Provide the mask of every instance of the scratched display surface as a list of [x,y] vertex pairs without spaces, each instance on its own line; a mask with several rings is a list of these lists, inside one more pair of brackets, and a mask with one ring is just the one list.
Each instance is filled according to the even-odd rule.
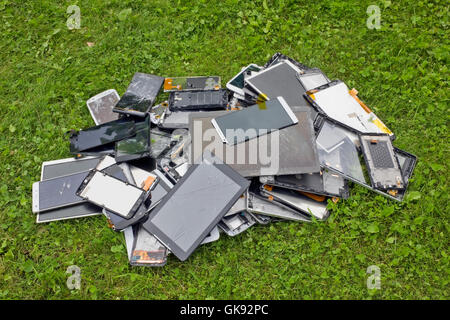
[[86,201],[77,195],[76,192],[78,188],[89,173],[88,171],[65,176],[38,182],[38,190],[33,187],[33,197],[38,197],[38,207],[34,207],[33,211],[39,212],[84,202]]
[[148,221],[144,224],[144,228],[164,242],[179,259],[185,260],[201,242],[214,227],[248,186],[248,181],[241,177],[229,167],[223,164],[211,164],[206,161],[201,164],[192,166],[186,174],[168,194],[160,205],[155,208]]
[[110,91],[104,95],[99,94],[99,97],[93,97],[92,99],[88,100],[87,105],[90,111],[92,117],[96,125],[112,121],[117,120],[119,116],[119,114],[112,111],[114,107],[119,101],[119,97],[116,91]]

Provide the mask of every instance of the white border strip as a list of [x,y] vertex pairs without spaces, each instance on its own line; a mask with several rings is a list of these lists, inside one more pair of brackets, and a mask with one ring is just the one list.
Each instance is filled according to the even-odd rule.
[[289,106],[282,96],[278,96],[277,98],[280,103],[283,107],[286,112],[293,122],[295,124],[299,123],[297,118],[290,107]]

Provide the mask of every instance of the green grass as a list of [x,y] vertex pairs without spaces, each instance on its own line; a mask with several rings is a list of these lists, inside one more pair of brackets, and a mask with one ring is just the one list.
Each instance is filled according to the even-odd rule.
[[[442,299],[449,298],[449,219],[447,182],[449,74],[448,5],[447,1],[265,1],[245,2],[226,0],[219,5],[212,2],[115,0],[103,1],[22,1],[0,0],[0,299],[112,299],[159,298],[228,299],[233,298],[316,299]],[[129,267],[122,235],[109,230],[103,216],[37,225],[31,209],[31,185],[39,179],[41,162],[70,156],[66,131],[94,125],[84,101],[105,89],[114,88],[122,95],[135,71],[168,76],[218,74],[226,81],[249,63],[263,64],[277,50],[310,66],[320,67],[331,79],[340,79],[359,90],[359,95],[396,134],[395,145],[418,156],[419,160],[405,202],[397,203],[358,186],[352,188],[351,197],[332,208],[332,217],[325,223],[278,223],[268,226],[257,226],[234,238],[224,236],[217,242],[202,246],[184,264],[171,255],[165,268],[154,269]],[[74,264],[82,268],[81,290],[68,291],[66,268]],[[67,6],[77,4],[81,9],[81,29],[71,31],[66,28]],[[372,3],[381,8],[381,30],[368,30],[366,9]],[[366,268],[375,264],[381,268],[381,290],[368,290]],[[96,46],[88,47],[85,42],[94,42]]]

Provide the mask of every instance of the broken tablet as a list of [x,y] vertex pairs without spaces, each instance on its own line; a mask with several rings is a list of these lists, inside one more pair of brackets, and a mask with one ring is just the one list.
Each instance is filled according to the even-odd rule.
[[144,188],[146,181],[148,181],[149,177],[154,177],[154,185],[152,185],[150,189],[151,191],[151,200],[152,202],[148,209],[149,211],[154,207],[159,204],[159,203],[168,192],[173,188],[173,184],[167,179],[163,173],[158,170],[155,170],[151,172],[146,171],[141,169],[134,166],[130,166],[130,169],[133,176],[134,177],[138,187]]
[[145,200],[147,195],[146,191],[105,173],[100,171],[92,170],[84,180],[77,192],[77,195],[88,201],[97,205],[125,218],[131,218]]
[[164,92],[170,92],[184,90],[182,91],[203,90],[216,90],[220,89],[221,85],[221,78],[218,76],[195,76],[191,77],[175,77],[165,78],[164,83]]
[[313,68],[297,74],[297,78],[300,82],[305,91],[305,92],[312,89],[322,86],[331,82],[329,78],[319,69],[315,68]]
[[248,213],[257,223],[262,225],[266,225],[273,221],[272,217],[271,217],[261,214],[249,211],[248,209],[247,211]]
[[251,215],[250,215],[245,211],[231,216],[225,216],[217,225],[229,236],[235,236],[245,231],[254,225],[256,222]]
[[213,119],[211,121],[216,130],[223,141],[230,145],[234,145],[266,134],[276,130],[291,126],[299,122],[288,104],[286,102],[282,96],[275,99],[260,103],[235,112],[231,112]]
[[[87,157],[79,159],[73,158],[69,158],[42,162],[41,177],[41,181],[68,175],[80,172],[84,172],[93,169],[101,159],[97,157]],[[36,218],[36,223],[41,223],[86,217],[94,216],[102,213],[101,208],[90,203],[83,202],[78,204],[37,213]]]
[[[83,158],[68,158],[43,162],[41,170],[41,181],[82,172],[88,171],[94,168],[101,159],[98,157],[87,157]],[[66,207],[63,207],[37,213],[36,222],[41,223],[63,220],[77,218],[92,216],[101,214],[101,208],[89,203],[84,202]]]
[[181,111],[171,112],[170,110],[166,110],[158,125],[158,127],[166,129],[187,129],[189,125],[189,115],[193,113],[200,113],[197,111]]
[[264,66],[265,69],[284,61],[288,61],[294,65],[300,70],[306,70],[310,69],[309,67],[297,61],[292,58],[285,55],[279,52],[277,52],[268,60]]
[[151,147],[150,148],[150,156],[155,159],[159,158],[160,156],[170,148],[171,138],[171,134],[164,131],[162,131],[157,128],[152,128],[150,134]]
[[244,194],[240,196],[230,209],[225,215],[225,217],[234,215],[246,210],[246,191]]
[[244,91],[243,91],[245,83],[244,80],[244,75],[247,74],[251,74],[252,70],[254,72],[258,72],[262,70],[262,67],[258,66],[255,64],[251,64],[245,67],[227,83],[226,87],[230,90],[236,93],[241,96],[244,96]]
[[[114,165],[103,170],[107,174],[122,181],[127,182],[140,187],[146,191],[151,190],[158,181],[158,177],[145,171],[147,174],[144,176],[132,174],[132,170],[126,162],[119,165]],[[121,231],[145,219],[151,204],[147,196],[146,200],[141,204],[134,214],[129,218],[125,218],[106,209],[103,209],[103,214],[107,217],[110,227],[115,231]],[[131,167],[137,170],[144,171],[133,166]]]
[[131,260],[132,253],[134,241],[134,235],[133,226],[131,226],[123,230],[124,237],[127,253],[128,259]]
[[306,91],[297,78],[297,74],[301,72],[299,68],[287,60],[270,67],[252,76],[245,79],[246,83],[261,96],[268,100],[276,99],[277,97],[282,96],[288,105],[293,106],[304,106],[308,107],[309,105],[303,96]]
[[134,115],[134,116],[145,117],[155,101],[158,94],[162,87],[164,82],[164,78],[159,76],[136,72],[134,75],[131,82],[126,91],[113,110],[115,112]]
[[190,116],[190,131],[192,138],[190,161],[198,158],[205,150],[209,150],[243,176],[248,177],[267,175],[297,174],[311,172],[319,172],[320,168],[315,143],[315,136],[311,118],[311,108],[298,107],[293,109],[295,115],[298,120],[297,124],[282,129],[261,137],[231,146],[223,143],[217,131],[213,129],[211,118],[225,114],[225,112],[214,112],[210,115],[205,113]]
[[187,172],[152,212],[147,220],[143,225],[146,230],[157,237],[172,252],[182,261],[186,260],[248,187],[250,182],[245,179],[218,159],[211,155],[205,155],[201,163],[192,165]]
[[43,162],[41,168],[41,181],[82,172],[88,171],[96,167],[99,162],[101,161],[101,157],[84,157],[82,158],[68,158]]
[[409,182],[409,180],[412,176],[415,166],[417,162],[417,157],[412,154],[394,147],[394,151],[399,163],[401,170],[405,186],[403,190],[396,190],[388,191],[389,195],[398,201],[402,201],[406,192]]
[[227,108],[228,100],[228,95],[227,90],[223,89],[217,90],[188,91],[172,92],[169,97],[168,104],[169,102],[169,110],[173,112],[180,111],[201,111],[220,110],[224,110]]

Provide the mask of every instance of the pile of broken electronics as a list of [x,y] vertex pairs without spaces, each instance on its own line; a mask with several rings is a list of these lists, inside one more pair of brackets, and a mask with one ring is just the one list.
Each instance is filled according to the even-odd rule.
[[221,233],[233,237],[256,225],[287,220],[305,222],[324,220],[329,216],[328,202],[349,198],[349,183],[355,183],[394,200],[402,201],[417,160],[415,156],[392,145],[395,135],[358,97],[355,89],[350,89],[340,80],[331,81],[320,69],[308,67],[278,52],[263,66],[252,64],[245,67],[222,88],[220,76],[177,77],[167,78],[137,72],[121,99],[115,90],[105,91],[86,101],[96,126],[68,133],[72,158],[43,162],[40,181],[33,184],[33,209],[39,223],[104,214],[110,229],[123,233],[130,263],[139,266],[163,266],[170,252],[184,262],[200,245],[218,240]]

